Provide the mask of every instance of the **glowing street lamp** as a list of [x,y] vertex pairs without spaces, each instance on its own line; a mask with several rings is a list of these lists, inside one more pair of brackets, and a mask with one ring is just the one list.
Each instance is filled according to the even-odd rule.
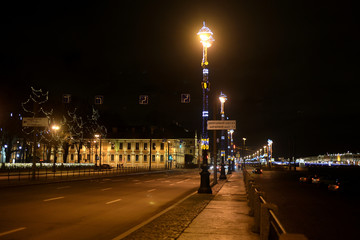
[[214,40],[212,36],[213,34],[209,28],[205,26],[205,20],[202,27],[197,34],[200,38],[200,42],[202,43],[203,47],[203,56],[201,64],[202,68],[203,76],[201,86],[202,84],[202,97],[203,95],[202,104],[203,104],[202,111],[202,145],[201,143],[202,151],[202,155],[203,161],[202,165],[201,180],[200,189],[199,187],[198,193],[212,193],[210,185],[210,177],[209,179],[210,174],[208,171],[208,165],[207,158],[208,160],[209,140],[207,128],[208,114],[209,116],[208,107],[208,96],[210,89],[210,84],[208,78],[209,71],[207,68],[208,63],[207,58],[207,48],[209,48]]
[[230,150],[229,154],[230,154],[228,165],[228,174],[232,174],[233,169],[234,170],[233,149],[233,136],[234,130],[232,129],[227,132],[229,132],[230,144]]
[[54,145],[54,157],[53,168],[53,172],[57,171],[56,170],[57,154],[58,147],[57,144],[58,139],[57,138],[57,133],[60,129],[60,126],[56,124],[53,124],[51,127],[51,128],[54,132],[53,137],[54,138],[56,143]]
[[[99,139],[100,147],[100,151],[99,155],[100,153],[99,162],[99,168],[101,171],[101,147],[102,149],[101,142],[102,144],[101,139],[101,134],[95,134],[94,137],[98,139]],[[97,160],[97,148],[96,150],[96,162]]]
[[[225,165],[226,151],[225,130],[221,130],[221,153],[220,151],[221,159],[221,166],[220,179],[226,179],[225,170]],[[224,105],[227,99],[227,96],[221,92],[219,98],[221,104],[221,108],[220,112],[221,116],[221,120],[224,120],[225,118],[224,109]]]

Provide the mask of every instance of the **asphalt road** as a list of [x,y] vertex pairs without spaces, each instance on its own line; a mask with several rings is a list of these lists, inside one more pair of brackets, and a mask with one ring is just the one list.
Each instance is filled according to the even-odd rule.
[[98,240],[105,239],[113,239],[122,233],[155,215],[182,198],[198,189],[200,180],[198,171],[191,170],[184,172],[125,176],[113,178],[48,184],[6,188],[1,189],[0,220],[0,239],[34,239],[38,240],[47,239],[94,239]]
[[274,171],[264,171],[263,174],[252,174],[255,178],[255,182],[260,185],[261,190],[265,192],[265,199],[269,202],[276,204],[279,209],[278,216],[287,231],[291,233],[301,233],[306,235],[309,240],[319,240],[358,239],[358,234],[360,210],[359,204],[360,198],[359,194],[352,194],[329,192],[326,188],[322,189],[313,184],[299,183],[299,177],[308,175],[304,172]]

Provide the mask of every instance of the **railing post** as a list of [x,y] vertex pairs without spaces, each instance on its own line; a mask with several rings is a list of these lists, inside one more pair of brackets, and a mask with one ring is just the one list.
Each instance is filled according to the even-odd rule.
[[254,206],[253,204],[254,210],[254,224],[252,228],[252,231],[256,233],[259,233],[260,231],[261,214],[261,208],[263,203],[261,202],[260,197],[264,197],[264,192],[256,191],[254,194]]
[[269,236],[270,228],[270,215],[269,210],[271,210],[275,212],[276,213],[278,209],[276,205],[274,204],[268,203],[264,203],[266,204],[261,204],[260,221],[260,240],[268,240]]
[[257,185],[254,184],[256,183],[252,183],[251,185],[250,183],[250,189],[248,195],[249,200],[248,205],[250,208],[249,214],[250,216],[254,216],[254,209],[255,193]]

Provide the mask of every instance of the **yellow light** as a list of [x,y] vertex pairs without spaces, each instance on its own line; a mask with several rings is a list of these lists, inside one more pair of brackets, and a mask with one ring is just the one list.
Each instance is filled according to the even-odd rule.
[[202,42],[206,41],[210,39],[211,33],[206,32],[202,32],[204,33],[199,34],[199,36]]
[[201,42],[205,48],[207,48],[211,47],[211,41],[201,41]]
[[60,129],[60,126],[56,125],[54,125],[53,124],[52,129],[56,131]]
[[93,135],[97,138],[99,138],[101,136],[98,134]]
[[225,103],[226,99],[225,97],[219,97],[219,99],[221,103]]

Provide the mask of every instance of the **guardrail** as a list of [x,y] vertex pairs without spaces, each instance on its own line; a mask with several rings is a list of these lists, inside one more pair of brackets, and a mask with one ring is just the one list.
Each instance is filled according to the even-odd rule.
[[[145,172],[149,171],[149,167],[123,167],[108,169],[102,169],[91,167],[83,167],[79,166],[77,167],[57,167],[54,172],[54,168],[43,167],[36,168],[35,177],[33,180],[32,170],[31,168],[11,169],[2,169],[0,172],[0,182],[14,183],[18,182],[27,181],[38,181],[61,180],[81,178],[95,178],[107,176],[115,176],[130,173]],[[151,168],[155,171],[158,170],[162,170],[165,168]]]
[[255,184],[254,178],[244,169],[244,179],[246,191],[248,195],[248,204],[250,208],[249,215],[254,217],[255,221],[252,227],[252,231],[260,234],[260,240],[307,240],[306,236],[302,234],[297,234],[287,233],[285,229],[280,222],[276,215],[278,208],[275,204],[270,203],[266,202],[264,197],[265,193],[259,190],[261,188]]

